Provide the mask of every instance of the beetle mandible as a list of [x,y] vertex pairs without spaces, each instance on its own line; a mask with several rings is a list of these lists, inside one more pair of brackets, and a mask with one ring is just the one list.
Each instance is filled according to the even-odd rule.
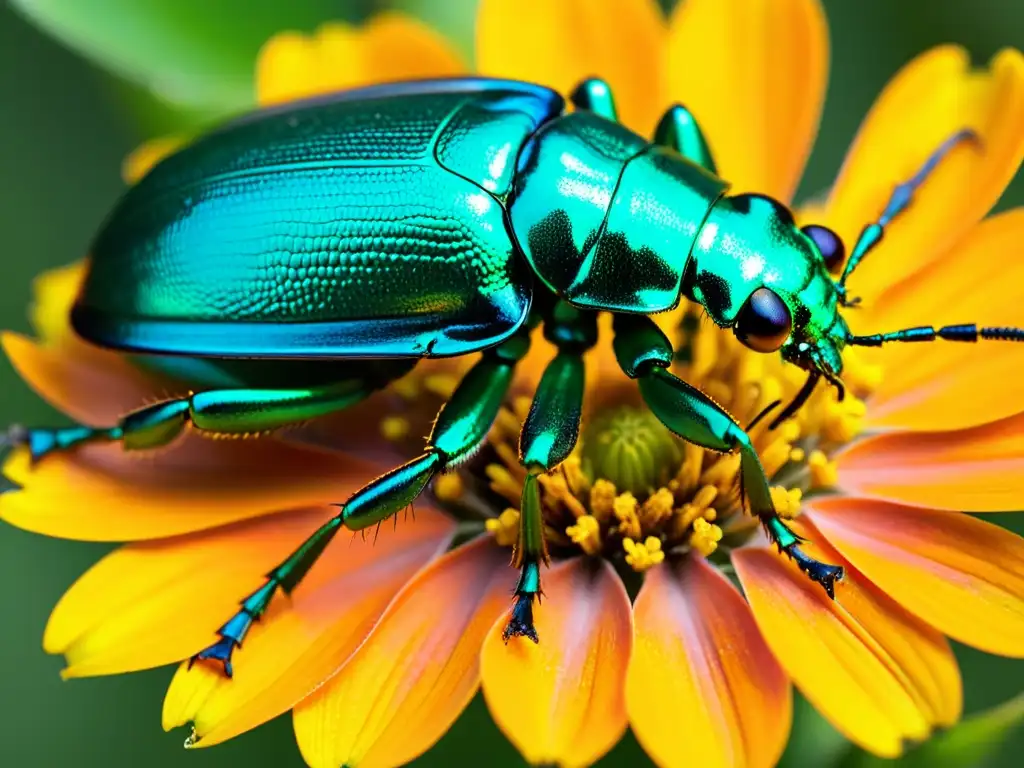
[[[878,345],[888,341],[1022,339],[1021,330],[961,325],[854,337],[838,310],[847,304],[846,279],[946,152],[975,136],[965,129],[937,149],[917,175],[897,188],[880,219],[866,227],[847,260],[841,239],[823,226],[798,227],[786,206],[759,194],[728,195],[696,119],[680,104],[667,110],[650,142],[617,123],[611,89],[600,79],[585,80],[568,98],[535,84],[475,77],[380,85],[266,110],[227,124],[159,163],[122,198],[96,237],[70,321],[80,337],[188,382],[196,393],[139,408],[108,428],[11,429],[9,440],[27,445],[33,460],[92,441],[116,441],[129,451],[166,445],[187,428],[219,435],[262,433],[344,409],[403,374],[419,359],[482,353],[439,413],[422,455],[370,482],[340,505],[340,511],[274,570],[218,632],[220,640],[193,657],[218,661],[230,676],[232,654],[278,590],[292,591],[338,531],[374,525],[411,504],[435,475],[470,455],[486,436],[538,323],[558,351],[542,377],[520,437],[520,459],[526,470],[516,562],[521,572],[505,634],[537,639],[532,616],[546,554],[537,477],[562,463],[577,442],[583,394],[584,353],[596,343],[598,313],[614,312],[614,354],[655,415],[679,436],[702,447],[741,454],[742,492],[772,541],[832,597],[843,568],[810,558],[773,508],[766,476],[745,429],[701,391],[668,372],[675,351],[649,315],[673,309],[683,298],[700,304],[711,319],[757,352],[775,352],[808,371],[807,384],[773,424],[793,415],[823,376],[841,391],[842,351],[847,344]],[[846,261],[838,282],[829,275]]]

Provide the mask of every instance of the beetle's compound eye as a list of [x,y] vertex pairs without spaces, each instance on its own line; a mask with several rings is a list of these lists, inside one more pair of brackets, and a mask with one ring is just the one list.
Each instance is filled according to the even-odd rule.
[[845,260],[845,247],[839,236],[829,228],[818,225],[809,225],[802,228],[802,232],[812,239],[822,256],[827,269],[831,272],[837,272]]
[[758,288],[750,297],[738,314],[734,328],[735,335],[746,346],[755,351],[765,353],[773,352],[779,349],[789,336],[792,325],[791,315],[785,303],[773,292],[766,288]]

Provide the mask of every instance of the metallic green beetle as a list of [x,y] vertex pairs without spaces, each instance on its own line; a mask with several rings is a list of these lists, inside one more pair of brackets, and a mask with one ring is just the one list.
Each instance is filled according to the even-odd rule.
[[[901,340],[900,333],[853,338],[837,309],[845,302],[844,280],[938,159],[966,134],[953,137],[907,185],[902,185],[879,221],[866,228],[838,284],[828,273],[845,258],[841,241],[823,227],[797,228],[787,208],[763,195],[728,196],[695,119],[678,104],[665,114],[651,143],[616,123],[612,94],[602,80],[587,80],[571,94],[572,111],[557,92],[533,84],[471,78],[375,86],[256,113],[212,133],[160,163],[123,197],[94,242],[87,275],[70,317],[77,333],[90,342],[138,356],[140,363],[186,381],[198,393],[140,408],[109,428],[19,429],[10,437],[28,446],[34,460],[90,441],[116,441],[129,451],[165,445],[187,428],[218,434],[261,433],[346,408],[407,371],[420,358],[483,353],[440,412],[422,455],[369,483],[277,568],[219,631],[220,640],[194,657],[217,660],[231,675],[231,655],[277,591],[292,591],[341,527],[361,530],[410,505],[435,475],[470,455],[486,436],[537,324],[559,351],[543,375],[521,435],[520,458],[527,470],[517,559],[521,572],[506,633],[537,639],[531,616],[545,554],[537,476],[563,462],[577,442],[583,393],[584,354],[596,341],[598,312],[614,312],[615,354],[655,414],[680,437],[709,449],[740,452],[743,494],[773,542],[831,595],[842,568],[818,562],[800,551],[800,539],[775,515],[763,469],[745,430],[703,393],[668,372],[674,350],[648,315],[671,309],[686,297],[756,351],[781,353],[811,373],[801,395],[776,421],[793,413],[822,375],[839,386],[843,345]],[[930,333],[967,341],[969,325]]]

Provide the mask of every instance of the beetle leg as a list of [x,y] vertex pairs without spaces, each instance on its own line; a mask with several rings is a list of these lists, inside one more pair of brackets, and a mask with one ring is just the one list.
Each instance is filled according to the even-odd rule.
[[382,381],[349,380],[336,384],[316,387],[289,389],[220,389],[201,392],[183,398],[167,400],[143,407],[129,413],[115,426],[106,428],[80,426],[52,429],[12,429],[11,443],[28,446],[33,462],[54,451],[65,450],[90,442],[120,442],[124,450],[143,450],[166,446],[181,434],[190,423],[198,432],[213,435],[241,436],[266,433],[285,426],[302,422],[344,409],[365,398],[381,385]]
[[608,83],[601,78],[591,77],[579,83],[569,96],[570,101],[577,109],[590,111],[609,120],[617,121],[617,114],[612,91]]
[[674,149],[687,159],[713,174],[717,174],[717,169],[712,154],[697,120],[687,108],[680,104],[676,104],[668,109],[659,121],[654,134],[654,143]]
[[520,509],[520,531],[512,565],[521,569],[510,617],[502,636],[506,641],[513,636],[525,636],[537,643],[538,639],[533,623],[533,602],[541,593],[539,568],[541,563],[549,561],[545,540],[538,476],[555,467],[567,458],[575,446],[578,438],[584,390],[584,352],[597,342],[596,313],[580,311],[561,302],[544,325],[545,336],[559,348],[558,354],[546,367],[520,435],[519,449],[520,461],[527,470]]
[[482,357],[464,377],[449,400],[440,410],[423,454],[377,478],[356,492],[340,506],[340,512],[325,523],[290,555],[267,575],[265,584],[241,603],[241,609],[218,630],[219,640],[191,658],[190,663],[203,659],[221,662],[226,675],[232,675],[232,653],[241,643],[254,622],[264,613],[274,595],[280,590],[289,594],[295,589],[340,529],[360,530],[378,523],[409,506],[437,473],[469,457],[484,439],[489,431],[508,390],[516,363],[525,355],[529,347],[529,329],[525,327],[503,344],[484,352]]
[[747,432],[720,406],[699,390],[671,374],[667,369],[674,353],[666,337],[649,317],[634,315],[615,315],[615,353],[619,363],[628,376],[637,379],[643,399],[657,417],[672,431],[689,442],[711,450],[741,454],[741,486],[752,512],[760,520],[773,544],[793,559],[810,578],[821,585],[829,596],[834,598],[834,583],[843,577],[843,567],[819,562],[804,553],[799,546],[801,540],[779,517],[775,511],[765,473]]

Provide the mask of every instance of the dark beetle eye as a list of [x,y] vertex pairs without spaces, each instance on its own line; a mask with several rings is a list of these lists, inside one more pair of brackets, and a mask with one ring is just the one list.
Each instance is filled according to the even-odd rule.
[[766,353],[778,350],[789,336],[792,325],[790,313],[784,302],[773,292],[766,288],[758,288],[750,297],[739,313],[734,328],[735,335],[745,345],[755,351]]
[[836,272],[845,260],[845,248],[842,241],[837,234],[830,229],[819,225],[809,225],[802,228],[803,233],[812,239],[822,256],[827,269],[831,272]]

